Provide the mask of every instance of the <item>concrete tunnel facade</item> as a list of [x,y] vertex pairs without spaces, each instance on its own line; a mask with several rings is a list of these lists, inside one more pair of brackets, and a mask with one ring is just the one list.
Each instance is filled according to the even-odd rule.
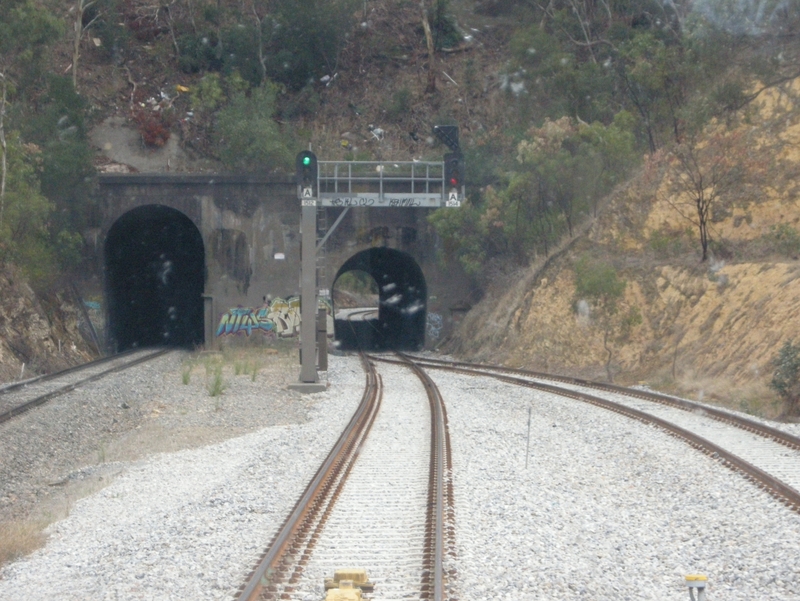
[[[295,179],[278,175],[172,174],[101,174],[98,183],[98,257],[104,271],[105,346],[108,352],[146,345],[202,346],[212,349],[233,344],[268,344],[274,338],[295,338],[299,335],[300,277],[300,212]],[[430,208],[352,208],[327,240],[319,262],[319,289],[330,291],[338,274],[361,268],[374,276],[381,290],[380,329],[386,333],[372,339],[385,347],[412,349],[436,345],[449,331],[454,320],[449,307],[462,305],[472,295],[471,280],[456,266],[439,263],[440,243],[427,219]],[[318,235],[332,225],[344,209],[330,208],[319,211]],[[389,295],[388,284],[399,286],[401,292]]]

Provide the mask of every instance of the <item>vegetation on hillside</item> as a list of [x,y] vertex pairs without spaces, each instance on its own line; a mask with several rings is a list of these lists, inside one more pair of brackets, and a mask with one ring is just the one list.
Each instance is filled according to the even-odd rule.
[[519,26],[511,38],[508,68],[502,83],[518,125],[508,133],[517,143],[516,157],[508,152],[500,162],[487,156],[498,150],[480,140],[467,151],[468,165],[497,164],[495,174],[473,171],[470,181],[490,179],[491,185],[472,193],[465,214],[438,213],[431,220],[446,241],[445,249],[471,273],[479,273],[483,261],[498,256],[512,257],[523,266],[538,254],[547,254],[557,241],[573,233],[575,223],[596,212],[598,202],[637,165],[643,154],[665,181],[676,210],[698,234],[701,261],[707,260],[712,242],[711,220],[763,184],[764,161],[755,155],[755,142],[734,129],[746,116],[747,104],[767,88],[780,85],[800,75],[800,11],[795,4],[769,0],[755,6],[724,0],[710,0],[700,3],[636,0],[625,2],[553,0],[545,4],[516,3]]
[[[735,254],[713,225],[733,211],[766,196],[781,136],[747,127],[752,101],[771,88],[791,95],[790,82],[800,76],[800,7],[788,0],[547,0],[119,0],[0,0],[0,263],[16,263],[41,286],[79,267],[84,233],[98,223],[92,195],[96,156],[88,141],[90,128],[110,115],[123,116],[139,131],[143,147],[157,148],[177,141],[188,155],[211,159],[229,171],[291,171],[294,152],[311,144],[320,155],[349,159],[437,159],[443,150],[427,138],[432,124],[458,124],[467,167],[467,199],[462,209],[433,212],[429,220],[442,240],[443,260],[458,262],[481,284],[491,265],[525,267],[575,235],[612,191],[636,172],[647,183],[649,199],[667,199],[678,218],[644,233],[644,248],[663,259],[685,256],[691,247],[701,261]],[[618,265],[583,259],[575,263],[576,308],[584,307],[602,334],[608,369],[642,317],[625,302],[625,283]],[[781,223],[752,243],[793,258],[800,254],[800,232],[790,223]],[[373,139],[373,123],[388,134]]]
[[800,415],[800,345],[787,341],[773,360],[774,373],[770,383],[771,388],[775,390],[784,402],[785,414],[796,416]]
[[[417,141],[421,123],[460,123],[470,185],[464,210],[436,212],[430,219],[443,240],[447,260],[459,260],[468,272],[478,274],[487,260],[512,260],[521,266],[550,250],[598,208],[599,201],[647,156],[670,181],[682,204],[676,207],[699,234],[701,258],[706,259],[713,240],[708,225],[716,206],[730,201],[745,185],[757,186],[748,146],[727,128],[746,116],[746,107],[762,90],[785,83],[800,74],[800,14],[792,2],[764,0],[756,7],[732,0],[677,1],[647,0],[551,0],[547,3],[452,0],[207,0],[0,0],[0,137],[3,169],[0,190],[0,260],[16,262],[43,280],[78,263],[82,233],[95,219],[92,203],[93,153],[88,142],[88,127],[124,96],[120,108],[140,130],[144,146],[162,147],[174,135],[186,149],[216,159],[229,171],[291,170],[293,154],[313,137],[324,152],[362,159],[376,158],[341,131],[329,136],[315,119],[323,110],[357,120],[368,112]],[[91,71],[107,68],[124,76],[130,87],[111,101],[91,86]],[[474,31],[459,24],[463,17],[501,19],[503,34],[473,44]],[[371,99],[360,93],[361,75],[385,71],[382,99]],[[455,84],[466,120],[458,116],[441,82]],[[713,123],[721,150],[715,153],[700,134]],[[444,60],[459,61],[458,82],[441,67]],[[419,69],[417,80],[402,76],[405,65]],[[483,66],[501,74],[492,80],[478,70]]]
[[622,309],[621,304],[627,282],[620,278],[615,268],[608,264],[594,260],[584,254],[575,264],[575,311],[585,319],[593,317],[603,333],[603,345],[606,355],[605,369],[608,380],[613,383],[612,361],[614,357],[615,347],[627,341],[633,329],[642,323],[642,316],[638,307],[633,306]]
[[61,269],[69,269],[78,262],[82,241],[79,233],[89,217],[89,195],[93,173],[92,156],[87,140],[87,103],[76,91],[70,78],[50,72],[45,67],[51,44],[64,34],[66,24],[30,0],[0,0],[0,120],[0,147],[2,151],[2,171],[0,175],[0,261],[19,264],[35,282],[47,282]]

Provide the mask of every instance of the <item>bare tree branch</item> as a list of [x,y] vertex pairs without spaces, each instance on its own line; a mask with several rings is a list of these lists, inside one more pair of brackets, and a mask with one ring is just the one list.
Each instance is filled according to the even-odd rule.
[[579,23],[584,36],[585,41],[584,45],[588,47],[591,56],[592,62],[596,64],[597,62],[592,46],[590,34],[587,29],[585,19],[588,19],[588,15],[586,15],[581,12],[576,4],[575,0],[569,0],[572,10],[576,17]]
[[435,56],[435,49],[430,24],[428,17],[427,9],[425,4],[425,0],[420,0],[420,7],[422,15],[422,23],[426,39],[429,58],[428,71],[428,79],[425,91],[427,93],[431,93],[435,92],[435,70],[434,66]]
[[258,46],[258,58],[261,69],[262,78],[266,80],[267,76],[266,61],[266,57],[264,53],[263,32],[263,21],[261,17],[259,17],[254,1],[251,6],[252,11],[256,23],[256,27]]

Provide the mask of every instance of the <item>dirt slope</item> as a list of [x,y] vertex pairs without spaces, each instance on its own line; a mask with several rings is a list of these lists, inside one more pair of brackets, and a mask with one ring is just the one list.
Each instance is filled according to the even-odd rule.
[[[760,194],[746,202],[739,203],[713,221],[712,236],[722,243],[726,258],[700,263],[697,236],[691,231],[673,239],[667,247],[652,248],[656,231],[684,232],[692,226],[678,214],[663,193],[663,187],[645,184],[641,176],[622,187],[608,201],[604,210],[576,240],[564,244],[553,256],[502,282],[497,282],[483,300],[468,314],[445,349],[466,357],[605,379],[603,333],[592,317],[576,313],[574,262],[582,255],[597,256],[614,265],[627,283],[623,308],[637,306],[644,318],[626,343],[615,346],[612,367],[618,381],[628,383],[641,382],[700,398],[715,399],[734,408],[775,417],[782,410],[768,383],[772,374],[771,362],[785,341],[800,341],[800,261],[794,256],[779,256],[770,245],[775,225],[796,229],[800,221],[799,199],[794,176],[800,166],[800,109],[782,94],[766,94],[754,105],[748,128],[760,128],[757,137],[782,141],[768,150],[774,170]],[[800,91],[800,79],[791,88]]]

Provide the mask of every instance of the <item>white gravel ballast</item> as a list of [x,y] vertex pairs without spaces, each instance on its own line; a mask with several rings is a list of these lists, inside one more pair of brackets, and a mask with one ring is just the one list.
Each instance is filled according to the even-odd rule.
[[[591,406],[484,378],[466,378],[433,371],[447,406],[453,454],[458,558],[457,586],[460,600],[621,600],[686,601],[685,574],[700,573],[708,577],[708,601],[800,601],[800,517],[732,472],[666,433]],[[157,455],[129,465],[111,485],[77,503],[70,516],[50,527],[51,537],[46,547],[0,570],[0,600],[229,600],[325,456],[354,411],[363,390],[364,374],[356,357],[331,357],[330,389],[316,396],[307,424],[275,426],[204,448]],[[529,458],[525,468],[529,406],[532,410]]]
[[204,448],[154,456],[134,465],[103,490],[78,502],[69,517],[53,525],[46,547],[0,570],[0,600],[173,600],[230,599],[315,472],[355,410],[363,392],[364,374],[357,358],[331,357],[330,389],[314,396],[315,406],[306,424],[271,427]]
[[[719,463],[657,429],[586,404],[484,378],[464,378],[436,371],[431,372],[446,401],[452,441],[461,599],[536,600],[687,600],[684,575],[699,573],[708,576],[708,601],[790,601],[800,599],[800,517]],[[529,458],[525,468],[529,406],[532,410]]]

